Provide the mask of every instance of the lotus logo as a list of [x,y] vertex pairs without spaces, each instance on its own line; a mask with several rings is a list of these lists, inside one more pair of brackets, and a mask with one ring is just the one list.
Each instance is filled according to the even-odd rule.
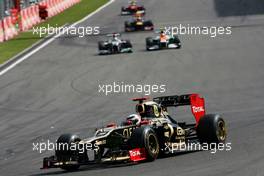
[[201,106],[197,107],[198,106],[192,106],[192,109],[194,113],[201,112],[205,111],[203,110],[205,109]]

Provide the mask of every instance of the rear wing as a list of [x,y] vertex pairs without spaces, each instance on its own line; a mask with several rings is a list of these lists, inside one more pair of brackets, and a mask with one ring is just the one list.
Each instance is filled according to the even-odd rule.
[[198,124],[201,117],[203,117],[205,114],[205,103],[204,98],[201,97],[197,94],[186,94],[184,95],[180,95],[166,96],[153,98],[153,102],[154,101],[159,104],[163,107],[165,108],[168,107],[173,107],[189,105],[191,106],[191,111],[195,118],[196,122],[196,124]]
[[110,37],[118,37],[122,35],[119,33],[110,33],[112,34],[108,34],[105,36]]

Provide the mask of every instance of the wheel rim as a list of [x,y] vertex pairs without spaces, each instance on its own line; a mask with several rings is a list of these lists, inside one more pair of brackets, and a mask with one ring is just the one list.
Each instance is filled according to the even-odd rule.
[[156,153],[158,148],[158,146],[157,141],[155,136],[151,134],[150,136],[149,134],[149,149],[151,152],[152,153]]
[[221,121],[218,122],[218,131],[217,135],[219,140],[222,141],[224,141],[226,138],[226,129],[225,122],[221,120]]

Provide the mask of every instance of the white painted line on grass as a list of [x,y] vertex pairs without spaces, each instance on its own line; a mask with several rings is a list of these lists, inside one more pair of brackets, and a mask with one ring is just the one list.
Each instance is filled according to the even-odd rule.
[[[37,52],[52,42],[61,35],[64,33],[58,33],[53,37],[49,39],[39,46],[33,50],[27,53],[27,54],[20,58],[9,66],[5,68],[1,71],[0,72],[0,76],[1,76],[13,68],[20,63],[27,59],[35,53]],[[70,28],[72,26],[73,27],[81,23],[90,18],[94,15],[102,10],[109,5],[115,1],[116,0],[110,0],[109,2],[100,7],[96,10],[88,15],[82,19],[78,21],[71,25],[70,24]],[[5,63],[2,65],[7,64],[12,60],[10,60]],[[14,59],[16,59],[15,57]]]

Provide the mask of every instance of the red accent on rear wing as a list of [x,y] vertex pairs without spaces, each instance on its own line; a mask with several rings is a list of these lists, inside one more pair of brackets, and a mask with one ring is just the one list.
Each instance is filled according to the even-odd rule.
[[131,100],[135,101],[139,101],[139,103],[141,103],[146,100],[150,99],[150,97],[141,97],[137,98],[134,98]]
[[204,98],[201,97],[197,94],[187,94],[183,95],[179,95],[167,96],[153,98],[153,101],[157,102],[159,104],[164,107],[173,107],[189,105],[191,106],[191,111],[194,116],[196,121],[196,125],[198,125],[200,118],[205,115],[205,103]]
[[146,100],[150,98],[148,97],[141,97],[139,98],[134,98],[131,100],[135,101]]
[[191,93],[190,98],[191,111],[194,116],[196,121],[196,125],[198,125],[200,118],[204,116],[205,114],[205,103],[204,98],[198,96],[200,95],[196,94],[192,94]]

